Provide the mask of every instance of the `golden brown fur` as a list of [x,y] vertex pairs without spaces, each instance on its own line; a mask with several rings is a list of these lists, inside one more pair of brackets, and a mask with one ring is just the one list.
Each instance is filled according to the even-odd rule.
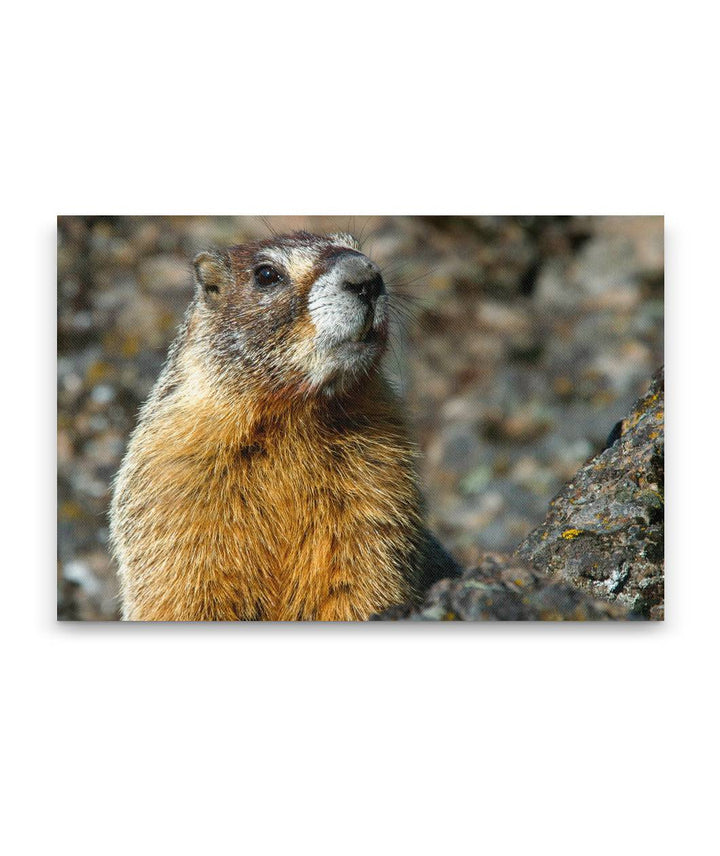
[[[312,235],[298,256],[292,237],[286,239],[290,285],[261,311],[246,271],[263,245],[232,249],[226,256],[200,258],[198,278],[202,285],[168,358],[168,363],[142,413],[117,480],[112,509],[112,538],[120,569],[124,618],[135,620],[358,620],[415,596],[422,585],[434,546],[423,525],[421,500],[414,477],[414,449],[408,439],[395,398],[379,371],[379,353],[362,375],[329,379],[322,389],[313,389],[299,367],[318,359],[308,346],[314,330],[305,301],[319,268],[304,262],[319,255]],[[256,339],[242,341],[242,353],[236,353],[227,325],[238,325],[243,330],[262,331]]]

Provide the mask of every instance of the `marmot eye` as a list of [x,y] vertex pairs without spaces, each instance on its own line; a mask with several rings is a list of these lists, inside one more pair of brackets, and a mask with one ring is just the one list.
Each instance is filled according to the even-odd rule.
[[282,280],[282,274],[273,267],[269,265],[261,265],[254,270],[255,281],[258,286],[267,287],[276,284]]

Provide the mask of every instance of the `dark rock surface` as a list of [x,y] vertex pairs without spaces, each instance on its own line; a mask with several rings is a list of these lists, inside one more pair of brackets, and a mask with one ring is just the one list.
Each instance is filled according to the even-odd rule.
[[434,620],[487,621],[554,620],[560,621],[615,620],[628,618],[627,610],[620,606],[594,597],[570,584],[548,578],[516,557],[491,554],[485,557],[478,567],[465,572],[460,578],[443,580],[435,584],[428,592],[422,605],[417,610],[409,606],[393,607],[370,620],[404,620],[429,621]]
[[622,421],[620,437],[609,447],[586,464],[552,502],[545,522],[525,539],[517,550],[518,557],[528,562],[537,570],[550,572],[596,596],[623,604],[635,614],[652,619],[663,618],[664,572],[664,374],[662,368],[656,375],[648,393],[637,404],[628,418]]
[[664,374],[662,369],[654,376],[650,389],[612,433],[612,444],[584,465],[552,501],[545,521],[522,542],[513,555],[486,555],[475,569],[467,571],[459,578],[441,580],[430,588],[419,608],[408,606],[389,609],[373,620],[599,620],[636,618],[663,619],[664,564],[663,557],[664,457]]

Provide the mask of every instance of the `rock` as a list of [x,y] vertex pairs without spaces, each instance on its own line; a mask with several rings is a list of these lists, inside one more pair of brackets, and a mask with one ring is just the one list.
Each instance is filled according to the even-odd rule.
[[664,574],[664,430],[664,376],[662,368],[655,376],[648,392],[636,405],[629,417],[622,421],[619,435],[611,446],[589,461],[551,503],[550,510],[543,524],[532,532],[517,549],[517,558],[529,563],[539,572],[553,574],[593,595],[624,605],[634,615],[654,619],[663,618]]
[[149,292],[164,295],[167,291],[180,290],[188,299],[192,292],[192,280],[190,263],[189,259],[167,254],[151,256],[140,265],[139,276],[140,284]]
[[609,447],[590,460],[552,502],[544,523],[522,542],[513,555],[485,555],[477,567],[466,572],[459,578],[441,580],[430,588],[420,606],[403,605],[387,610],[371,620],[611,620],[640,618],[663,619],[664,374],[662,369],[654,376],[650,390],[612,433]]
[[489,554],[484,558],[478,567],[464,573],[461,578],[441,580],[429,589],[422,604],[415,609],[409,605],[390,608],[370,620],[413,620],[420,621],[437,620],[480,621],[555,620],[563,621],[614,620],[628,618],[627,610],[619,605],[595,598],[572,585],[547,577],[516,557]]
[[473,426],[461,423],[456,425],[450,425],[427,450],[428,457],[432,464],[440,468],[447,474],[456,479],[461,478],[480,463],[480,445],[477,433]]

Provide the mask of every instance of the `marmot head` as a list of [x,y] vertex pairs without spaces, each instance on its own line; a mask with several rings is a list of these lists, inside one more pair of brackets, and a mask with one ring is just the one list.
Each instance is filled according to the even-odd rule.
[[378,364],[386,343],[388,323],[387,293],[379,268],[359,250],[356,240],[342,233],[325,237],[299,232],[216,252],[202,253],[194,259],[196,294],[190,328],[193,337],[224,376],[275,394],[333,395],[353,387]]

